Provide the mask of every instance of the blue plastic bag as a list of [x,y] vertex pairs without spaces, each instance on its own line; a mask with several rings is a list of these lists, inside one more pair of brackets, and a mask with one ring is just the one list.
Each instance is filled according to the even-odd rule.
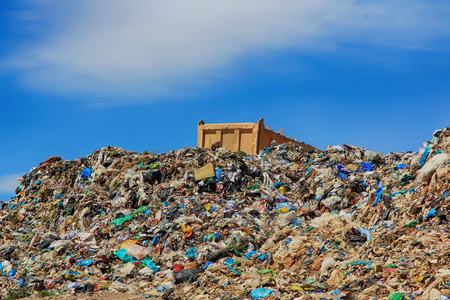
[[215,169],[215,181],[218,182],[219,182],[222,175],[222,168],[217,168],[219,169]]
[[237,270],[235,270],[233,266],[235,265],[229,265],[228,268],[229,271],[239,276],[241,275],[241,272]]
[[89,266],[93,264],[94,262],[94,260],[92,259],[86,259],[82,260],[76,263],[76,265],[81,266]]
[[157,265],[153,263],[151,259],[145,259],[140,262],[142,263],[152,270],[153,270],[155,274],[157,273],[159,268],[157,267],[159,266],[155,266]]
[[383,192],[384,186],[380,186],[382,187],[379,187],[376,191],[377,196],[375,202],[374,200],[373,206],[375,206],[381,199],[382,194]]
[[268,289],[266,289],[261,287],[256,289],[255,289],[251,291],[251,295],[253,299],[257,300],[261,298],[264,298],[268,296],[272,293],[274,292],[274,290]]
[[198,256],[198,252],[196,248],[195,247],[191,247],[190,249],[185,252],[185,255],[190,258],[197,258]]
[[347,175],[341,172],[339,172],[338,176],[342,179],[346,179],[347,177]]
[[249,251],[246,256],[246,259],[251,259],[253,255],[255,255],[259,252],[257,251]]
[[427,145],[421,159],[420,159],[419,163],[419,167],[422,167],[425,163],[429,153],[430,147],[431,146]]
[[297,207],[292,203],[290,202],[286,202],[284,203],[277,203],[276,208],[278,210],[285,207],[289,209],[289,211],[297,211]]
[[363,172],[372,171],[373,171],[373,165],[370,163],[366,162],[362,162],[361,164]]
[[348,264],[354,266],[360,265],[358,266],[366,266],[371,269],[372,269],[371,264],[374,262],[371,262],[373,261],[367,262],[363,260],[357,260]]
[[337,295],[341,293],[341,290],[339,289],[334,290],[331,294],[332,295]]
[[426,218],[431,218],[436,216],[436,208],[431,209],[428,213],[427,212]]
[[135,260],[130,256],[126,254],[127,250],[123,248],[114,253],[120,259],[125,262],[135,262],[138,260]]
[[372,237],[369,229],[364,229],[360,227],[359,227],[356,229],[367,237],[367,241],[373,240],[372,239]]
[[92,172],[92,169],[90,168],[85,168],[82,170],[81,177],[83,179],[85,179],[90,177]]

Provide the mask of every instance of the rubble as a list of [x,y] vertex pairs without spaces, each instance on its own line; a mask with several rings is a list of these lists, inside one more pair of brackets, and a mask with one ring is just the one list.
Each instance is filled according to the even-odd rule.
[[163,154],[132,152],[113,147],[105,147],[77,160],[65,160],[53,156],[20,178],[15,197],[1,204],[0,219],[2,224],[0,254],[2,274],[0,281],[2,296],[21,289],[31,295],[47,290],[54,294],[95,293],[109,292],[138,294],[172,299],[450,299],[450,268],[449,193],[450,129],[435,131],[432,139],[418,152],[383,154],[348,145],[330,147],[325,151],[306,151],[293,144],[271,145],[257,155],[230,152],[225,149],[187,148]]

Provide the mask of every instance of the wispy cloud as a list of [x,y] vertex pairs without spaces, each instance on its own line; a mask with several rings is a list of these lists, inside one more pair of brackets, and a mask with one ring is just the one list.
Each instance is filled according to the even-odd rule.
[[423,2],[418,0],[384,1],[316,0],[312,1],[290,0],[279,1],[259,0],[227,0],[159,1],[143,0],[47,1],[27,9],[18,26],[35,22],[34,35],[42,38],[33,38],[25,48],[6,58],[8,65],[16,70],[27,86],[49,92],[80,95],[120,96],[165,95],[173,93],[181,87],[195,84],[207,75],[223,72],[238,59],[282,49],[287,49],[302,52],[337,51],[345,44],[358,44],[413,49],[429,49],[438,40],[448,37],[450,21],[447,17],[450,11],[446,1]]
[[24,175],[22,174],[24,173],[14,173],[16,174],[12,174],[4,175],[0,176],[0,193],[11,193],[11,195],[14,195],[14,192],[17,185],[19,183],[18,178],[19,178]]

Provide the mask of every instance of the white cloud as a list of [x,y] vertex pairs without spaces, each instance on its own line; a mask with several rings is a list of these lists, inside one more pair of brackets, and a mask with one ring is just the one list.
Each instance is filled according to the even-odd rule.
[[163,1],[139,0],[51,1],[47,0],[29,10],[38,17],[36,35],[43,38],[33,40],[27,47],[7,59],[9,65],[17,69],[28,86],[46,91],[66,94],[120,96],[158,95],[172,93],[180,87],[192,84],[211,74],[223,72],[238,59],[275,50],[289,49],[301,52],[336,51],[344,44],[376,45],[408,49],[429,49],[435,41],[449,36],[448,4],[438,5],[416,0],[365,1],[333,0],[316,0],[312,1],[292,0],[277,1],[267,0],[223,0]]
[[15,189],[19,182],[18,179],[24,175],[24,173],[14,173],[16,174],[12,174],[4,175],[0,176],[0,193],[11,193],[11,195],[15,195],[14,194]]

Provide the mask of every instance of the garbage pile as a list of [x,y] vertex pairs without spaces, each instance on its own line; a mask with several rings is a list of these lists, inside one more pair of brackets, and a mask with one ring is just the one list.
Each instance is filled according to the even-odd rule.
[[164,154],[132,152],[113,147],[105,147],[77,160],[62,160],[59,156],[50,158],[20,178],[15,197],[1,204],[0,282],[2,295],[20,288],[30,295],[48,291],[54,294],[104,292],[140,294],[146,297],[158,296],[169,299],[450,299],[450,234],[449,229],[450,129],[437,130],[419,152],[381,154],[354,146],[333,146],[324,151],[305,151],[292,144],[272,145],[256,156],[224,149],[187,148]]

